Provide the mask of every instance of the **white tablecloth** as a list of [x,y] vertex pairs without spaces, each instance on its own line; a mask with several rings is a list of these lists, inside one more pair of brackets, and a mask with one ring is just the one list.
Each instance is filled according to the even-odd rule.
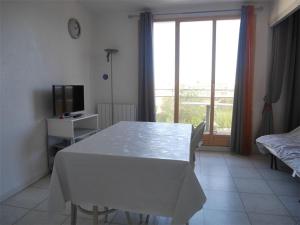
[[71,201],[76,204],[90,203],[140,213],[173,217],[172,224],[184,224],[196,212],[201,209],[206,199],[203,191],[190,164],[190,143],[192,126],[185,124],[152,123],[136,122],[121,122],[100,132],[61,151],[56,156],[51,180],[49,200],[49,210],[53,212],[57,210],[64,210],[66,201]]

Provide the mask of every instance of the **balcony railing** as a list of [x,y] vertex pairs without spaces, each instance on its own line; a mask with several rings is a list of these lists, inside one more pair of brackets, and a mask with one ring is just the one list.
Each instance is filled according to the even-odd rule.
[[[206,131],[209,131],[211,124],[210,125],[211,106],[210,89],[180,89],[179,110],[179,118],[180,122],[191,123],[195,125],[204,120],[207,122]],[[223,89],[216,89],[215,92],[214,125],[213,123],[215,133],[222,133],[226,134],[230,133],[232,116],[233,98],[233,90]],[[165,118],[171,118],[174,113],[174,98],[175,94],[173,89],[155,89],[157,104],[156,102],[157,110],[157,115],[158,121],[165,122],[170,122]]]

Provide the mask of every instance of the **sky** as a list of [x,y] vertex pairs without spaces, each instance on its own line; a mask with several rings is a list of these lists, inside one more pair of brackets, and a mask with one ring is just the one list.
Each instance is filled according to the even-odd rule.
[[[189,21],[180,23],[180,48],[179,77],[180,88],[207,89],[209,90],[211,86],[212,62],[213,21]],[[216,23],[216,65],[215,69],[216,89],[234,89],[238,42],[240,19],[233,20],[218,20]],[[175,21],[169,21],[165,22],[154,22],[154,63],[155,85],[155,89],[174,89],[175,81]]]

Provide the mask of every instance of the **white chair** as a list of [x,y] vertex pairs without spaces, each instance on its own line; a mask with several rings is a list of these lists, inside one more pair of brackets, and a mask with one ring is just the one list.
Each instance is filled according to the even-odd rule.
[[191,141],[191,149],[190,147],[191,153],[191,157],[192,157],[190,161],[193,163],[193,167],[195,163],[195,150],[200,146],[198,145],[202,144],[202,139],[206,124],[205,122],[201,122],[197,127],[193,129]]

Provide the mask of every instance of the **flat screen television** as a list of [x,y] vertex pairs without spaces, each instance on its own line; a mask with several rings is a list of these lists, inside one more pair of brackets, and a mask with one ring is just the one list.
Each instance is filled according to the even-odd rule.
[[84,86],[82,85],[53,85],[52,87],[53,103],[53,110],[54,116],[59,116],[63,115],[67,116],[74,112],[84,111]]

